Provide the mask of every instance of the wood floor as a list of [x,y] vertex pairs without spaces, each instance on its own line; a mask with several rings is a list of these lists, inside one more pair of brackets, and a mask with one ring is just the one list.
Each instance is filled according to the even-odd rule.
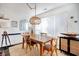
[[[11,56],[40,56],[39,49],[40,48],[35,48],[31,50],[30,51],[28,47],[27,51],[26,48],[22,49],[22,45],[20,43],[19,45],[15,45],[15,46],[9,48],[10,57]],[[58,56],[67,56],[64,52],[60,52],[58,49],[57,53],[58,51]],[[49,52],[48,54],[47,51],[44,51],[46,52],[42,55],[46,56],[50,56]],[[56,56],[55,52],[54,54],[53,52],[53,56]]]

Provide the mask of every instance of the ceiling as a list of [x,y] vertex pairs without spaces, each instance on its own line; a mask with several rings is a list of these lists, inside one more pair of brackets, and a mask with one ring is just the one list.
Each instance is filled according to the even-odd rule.
[[[69,3],[36,3],[37,10],[36,8],[37,14],[39,14],[45,12],[51,9],[57,8],[58,7],[63,6]],[[30,7],[34,8],[35,6],[35,4],[33,3],[29,3],[29,5]],[[30,9],[29,7],[28,8]],[[33,10],[32,11],[33,13]]]
[[[36,9],[30,9],[27,4],[27,3],[0,3],[0,13],[5,14],[6,17],[10,18],[15,17],[22,18],[26,18],[26,15],[35,15],[35,11],[34,10]],[[36,8],[37,6],[36,13],[36,14],[40,14],[45,12],[51,9],[57,8],[58,7],[63,6],[69,3],[36,3]],[[30,7],[34,8],[35,7],[35,3],[28,3],[30,6]],[[9,14],[9,15],[8,16],[8,14]]]
[[[40,13],[44,12],[57,7],[67,4],[68,3],[36,3],[37,10],[37,14]],[[6,6],[7,7],[11,7],[12,8],[13,7],[14,9],[15,5],[18,9],[20,6],[23,10],[25,8],[26,11],[29,11],[30,9],[27,5],[26,3],[0,3],[0,8]],[[35,6],[35,4],[33,3],[29,3],[30,7],[34,8]],[[32,9],[31,11],[33,11]],[[24,8],[23,9],[23,7],[24,7]]]

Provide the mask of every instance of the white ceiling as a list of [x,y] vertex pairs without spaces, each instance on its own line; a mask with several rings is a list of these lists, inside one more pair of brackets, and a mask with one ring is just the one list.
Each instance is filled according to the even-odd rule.
[[[48,10],[56,8],[62,6],[66,5],[68,3],[38,3],[36,4],[37,10],[36,8],[37,14],[38,14],[48,11]],[[35,4],[33,3],[29,3],[30,7],[34,8]],[[28,8],[30,9],[29,6]],[[32,11],[33,13],[33,10]]]
[[[38,3],[36,4],[37,10],[37,14],[47,11],[51,9],[53,9],[60,6],[67,4],[65,3]],[[28,7],[26,3],[0,3],[0,8],[3,7],[7,7],[17,9],[20,9],[18,11],[21,9],[26,9],[24,10],[29,11],[30,14],[30,11],[34,12],[34,10],[32,10]],[[33,3],[29,3],[30,7],[34,8],[35,4]],[[16,8],[16,7],[17,7],[18,8]]]
[[[21,18],[26,18],[27,15],[27,17],[30,16],[36,15],[35,14],[35,12],[33,8],[32,11],[27,5],[26,3],[0,3],[0,13],[5,14],[6,17],[10,18],[14,17],[12,18],[16,17]],[[69,3],[37,3],[36,5],[37,9],[36,10],[37,12],[36,13],[39,14],[43,13],[51,9],[57,8],[58,7],[63,6]],[[30,7],[34,8],[35,4],[33,3],[27,3],[31,6]]]

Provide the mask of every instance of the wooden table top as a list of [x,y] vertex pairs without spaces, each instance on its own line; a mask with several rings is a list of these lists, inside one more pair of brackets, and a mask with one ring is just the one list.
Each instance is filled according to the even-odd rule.
[[[30,38],[33,40],[37,41],[41,43],[49,42],[49,41],[53,40],[53,37],[49,36],[43,37],[40,36],[42,35],[36,35],[34,36],[30,35]],[[24,35],[21,36],[28,36],[30,34],[26,35],[28,34]]]
[[52,37],[47,36],[49,37],[32,37],[31,35],[30,39],[31,38],[42,43],[44,43],[52,40]]

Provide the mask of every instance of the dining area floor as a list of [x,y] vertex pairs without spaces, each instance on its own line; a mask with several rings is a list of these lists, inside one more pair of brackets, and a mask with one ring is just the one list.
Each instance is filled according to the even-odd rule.
[[[27,48],[29,49],[25,48],[23,50],[22,45],[23,44],[18,44],[18,45],[7,47],[9,48],[5,49],[4,56],[6,53],[6,56],[40,56],[39,46],[38,48],[34,47],[34,48],[30,50],[31,49]],[[68,56],[66,53],[62,52],[59,50],[57,50],[57,55],[56,54],[54,51],[52,55],[53,56]],[[46,50],[44,54],[42,55],[44,56],[50,56],[50,52],[49,54]]]

